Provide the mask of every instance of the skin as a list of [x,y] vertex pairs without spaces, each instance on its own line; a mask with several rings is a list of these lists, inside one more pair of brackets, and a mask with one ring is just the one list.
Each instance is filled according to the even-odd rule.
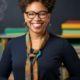
[[[34,17],[36,18],[30,19],[28,18],[24,12],[24,17],[25,21],[27,24],[30,34],[32,43],[32,47],[35,49],[38,49],[39,46],[41,41],[42,34],[46,31],[48,23],[49,23],[50,19],[50,13],[48,13],[46,18],[44,19],[42,19],[37,16]],[[26,7],[26,12],[29,11],[39,12],[45,10],[46,12],[47,8],[40,2],[33,2]]]

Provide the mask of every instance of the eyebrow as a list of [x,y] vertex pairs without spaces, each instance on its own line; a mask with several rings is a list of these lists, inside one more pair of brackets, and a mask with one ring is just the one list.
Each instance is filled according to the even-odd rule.
[[[41,11],[37,11],[39,12],[43,12],[42,11],[46,12],[48,12],[48,10],[41,10]],[[36,12],[37,13],[36,11],[32,11],[34,10],[30,11],[24,11],[27,12]]]

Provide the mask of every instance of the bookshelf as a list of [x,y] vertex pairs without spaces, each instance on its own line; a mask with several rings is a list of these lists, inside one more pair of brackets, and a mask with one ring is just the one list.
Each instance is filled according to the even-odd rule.
[[72,39],[76,38],[79,39],[80,37],[80,20],[70,20],[63,22],[61,25],[62,31],[62,35],[61,36],[65,38],[72,38],[70,39],[74,38]]

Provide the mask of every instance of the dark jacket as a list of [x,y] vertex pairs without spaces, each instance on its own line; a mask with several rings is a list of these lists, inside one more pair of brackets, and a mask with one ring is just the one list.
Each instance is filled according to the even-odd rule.
[[[49,40],[48,41],[44,47],[45,48],[41,49],[42,54],[41,55],[38,59],[39,76],[39,80],[61,80],[59,79],[60,75],[59,68],[60,67],[62,62],[63,62],[69,72],[71,78],[67,79],[70,80],[70,79],[73,80],[80,80],[80,62],[78,57],[75,51],[71,45],[67,42],[68,41],[64,39],[50,34]],[[13,71],[14,79],[17,80],[25,80],[25,67],[27,55],[26,48],[27,48],[26,45],[26,37],[24,34],[23,36],[15,38],[9,41],[9,42],[3,53],[2,58],[0,62],[0,80],[7,80],[11,72],[12,71]]]

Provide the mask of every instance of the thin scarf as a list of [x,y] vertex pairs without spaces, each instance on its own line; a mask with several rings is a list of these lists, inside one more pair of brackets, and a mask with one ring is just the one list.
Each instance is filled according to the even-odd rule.
[[[27,32],[26,37],[26,42],[27,50],[26,48],[27,52],[27,58],[25,68],[25,80],[38,80],[38,58],[41,54],[40,48],[41,49],[45,46],[45,45],[49,37],[49,35],[46,31],[42,36],[41,41],[39,48],[39,49],[36,50],[35,48],[33,51],[32,46],[31,40],[29,32]],[[32,60],[32,61],[31,62],[31,60]]]

